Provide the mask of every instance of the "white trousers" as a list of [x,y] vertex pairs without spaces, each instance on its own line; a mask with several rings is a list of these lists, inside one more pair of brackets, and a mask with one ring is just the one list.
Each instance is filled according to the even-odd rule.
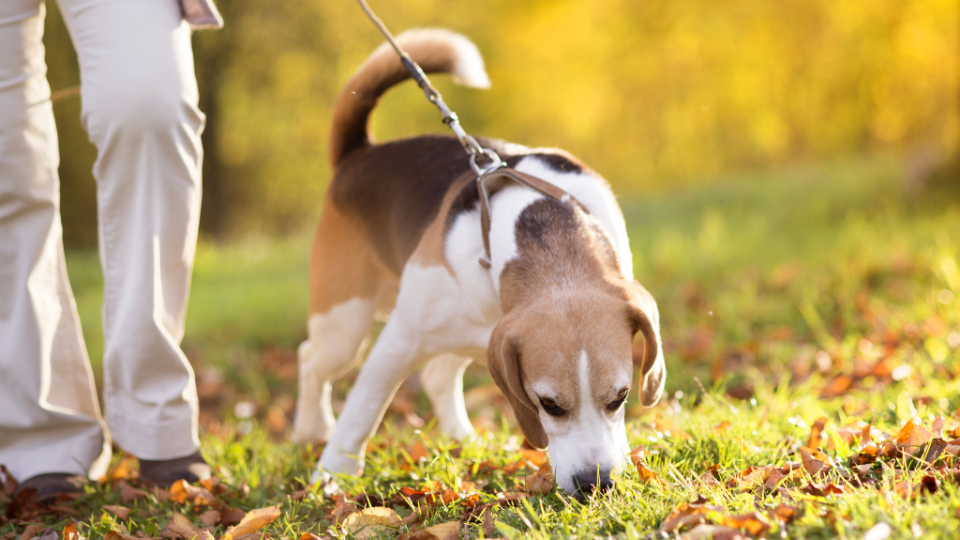
[[20,480],[42,473],[65,472],[101,477],[110,458],[110,439],[137,457],[156,460],[187,456],[198,449],[196,392],[193,372],[180,346],[199,221],[202,113],[197,108],[198,98],[188,26],[182,21],[178,0],[58,0],[79,57],[83,124],[99,154],[93,170],[97,182],[100,254],[104,275],[104,421],[98,405],[94,381],[64,263],[58,173],[59,154],[42,41],[45,10],[41,0],[0,0],[0,461]]

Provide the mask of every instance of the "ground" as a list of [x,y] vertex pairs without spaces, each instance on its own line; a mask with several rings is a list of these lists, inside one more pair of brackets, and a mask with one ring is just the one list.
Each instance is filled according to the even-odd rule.
[[[254,239],[199,248],[184,347],[197,370],[202,407],[202,443],[221,483],[154,491],[136,477],[136,462],[118,451],[108,478],[86,484],[84,496],[41,507],[21,507],[0,495],[8,514],[0,523],[0,536],[41,535],[48,528],[73,539],[72,522],[82,537],[153,536],[192,537],[201,525],[222,536],[243,511],[265,508],[227,536],[235,539],[252,530],[297,540],[306,534],[430,538],[422,529],[445,523],[462,538],[503,537],[735,538],[955,538],[960,525],[959,443],[960,397],[960,196],[938,185],[916,192],[906,188],[897,159],[872,157],[741,176],[691,188],[622,200],[635,256],[636,275],[658,299],[668,371],[667,396],[652,410],[628,400],[628,435],[636,460],[611,492],[580,502],[552,489],[544,454],[525,448],[505,404],[482,367],[471,367],[466,378],[466,400],[481,437],[462,446],[438,434],[415,376],[405,383],[368,452],[364,476],[340,480],[346,496],[334,500],[308,485],[319,447],[286,443],[295,395],[295,347],[305,335],[308,234],[281,240]],[[92,358],[100,357],[99,271],[95,253],[69,253],[69,268]],[[338,402],[349,388],[351,375],[335,386]]]

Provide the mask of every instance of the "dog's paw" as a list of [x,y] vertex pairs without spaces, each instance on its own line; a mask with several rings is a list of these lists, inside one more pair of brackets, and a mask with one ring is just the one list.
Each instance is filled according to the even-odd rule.
[[344,474],[358,476],[362,474],[364,466],[364,459],[342,452],[335,452],[333,448],[334,443],[328,443],[326,448],[319,461],[318,470],[335,474]]
[[337,483],[335,478],[331,473],[319,470],[315,470],[311,478],[312,483],[319,484],[321,490],[325,496],[330,497],[342,494],[342,490]]

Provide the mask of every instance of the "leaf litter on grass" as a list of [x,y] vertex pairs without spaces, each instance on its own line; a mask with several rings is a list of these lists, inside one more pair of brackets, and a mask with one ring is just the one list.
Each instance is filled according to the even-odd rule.
[[[960,478],[958,423],[955,415],[919,413],[908,395],[902,393],[892,411],[910,416],[892,424],[826,415],[811,417],[807,430],[793,438],[818,447],[760,441],[741,447],[738,467],[726,458],[712,464],[704,443],[714,440],[737,446],[739,426],[735,423],[698,428],[695,415],[669,421],[682,425],[685,436],[655,438],[631,451],[632,469],[623,473],[613,493],[579,503],[556,491],[547,454],[517,445],[515,450],[503,451],[503,445],[443,446],[427,441],[407,447],[427,454],[410,469],[398,466],[391,475],[402,483],[382,492],[337,495],[330,499],[316,496],[312,488],[291,484],[281,504],[248,511],[237,508],[251,493],[245,485],[230,486],[216,477],[197,484],[180,481],[164,491],[144,482],[135,473],[109,476],[95,488],[114,495],[100,509],[116,518],[102,536],[120,540],[147,537],[240,540],[256,533],[259,539],[271,524],[299,504],[319,509],[327,524],[295,535],[351,534],[357,537],[404,535],[407,539],[450,538],[483,531],[487,536],[502,535],[497,523],[529,520],[525,504],[531,504],[556,512],[579,504],[592,505],[637,493],[648,499],[665,496],[678,502],[656,521],[656,530],[686,538],[755,538],[772,535],[810,514],[844,520],[837,498],[873,493],[915,504],[940,495],[948,485],[953,493]],[[137,534],[157,506],[175,508],[171,518],[148,534]],[[69,508],[83,497],[34,506],[34,518],[56,514],[58,506]],[[693,454],[702,465],[674,464],[675,453],[687,447],[702,449]],[[81,534],[69,531],[72,521],[60,527],[64,536],[95,537],[93,524],[80,523]],[[446,452],[461,456],[445,465],[457,476],[443,475],[436,465]],[[686,500],[674,498],[683,492],[696,494]],[[666,425],[654,423],[644,429],[655,430]],[[36,537],[47,530],[31,529]],[[386,466],[373,460],[373,467]]]
[[[669,395],[651,411],[628,402],[628,437],[638,450],[612,491],[581,502],[556,491],[546,453],[522,446],[504,425],[481,424],[477,441],[460,445],[435,436],[428,409],[409,396],[369,447],[365,476],[342,481],[346,493],[332,499],[307,484],[322,445],[295,447],[282,442],[284,425],[278,414],[291,414],[295,356],[292,351],[264,352],[257,357],[264,366],[282,365],[283,388],[273,386],[258,400],[225,383],[206,379],[203,402],[221,407],[206,409],[204,446],[223,481],[158,488],[138,479],[134,458],[119,455],[104,480],[84,485],[85,493],[40,504],[11,497],[17,483],[5,473],[0,501],[7,506],[0,531],[17,539],[31,521],[49,525],[33,529],[35,537],[52,530],[81,537],[159,537],[177,512],[199,533],[220,538],[252,510],[276,506],[280,516],[255,533],[290,540],[340,534],[345,520],[374,506],[396,511],[401,522],[383,526],[385,536],[436,537],[440,524],[464,537],[524,534],[543,538],[559,534],[626,535],[632,527],[650,536],[668,525],[676,536],[690,538],[807,536],[860,538],[883,520],[898,530],[922,529],[927,537],[946,526],[960,525],[956,505],[960,427],[957,422],[958,317],[937,300],[924,303],[923,294],[897,295],[896,289],[918,278],[899,269],[874,266],[856,270],[864,275],[847,278],[868,291],[847,294],[845,281],[817,273],[831,298],[823,303],[810,301],[805,316],[820,323],[817,332],[780,326],[763,327],[748,309],[727,308],[727,318],[714,305],[716,292],[702,288],[695,303],[678,320],[685,328],[664,328],[665,351],[672,356],[684,350],[679,378],[705,364],[715,376],[704,391]],[[790,279],[761,277],[760,292],[787,306],[804,273],[793,272]],[[231,420],[216,420],[233,407],[232,398],[256,401],[253,431],[241,433]],[[420,434],[397,426],[413,426],[418,415],[427,421]],[[108,511],[107,505],[131,510],[125,519]],[[730,327],[741,311],[750,328]],[[894,300],[907,296],[912,304],[901,310]],[[704,307],[701,320],[682,319]],[[479,387],[488,398],[499,393]]]

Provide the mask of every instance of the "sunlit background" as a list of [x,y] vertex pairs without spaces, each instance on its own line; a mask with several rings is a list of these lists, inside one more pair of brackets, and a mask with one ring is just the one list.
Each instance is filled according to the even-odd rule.
[[[875,2],[816,0],[702,2],[689,0],[499,1],[478,2],[421,0],[372,3],[395,33],[413,27],[447,27],[474,39],[484,56],[494,86],[487,92],[458,88],[439,75],[436,82],[471,132],[537,146],[558,146],[575,153],[608,178],[622,195],[642,194],[683,185],[713,183],[732,173],[849,156],[890,153],[905,157],[927,152],[943,158],[960,145],[960,7],[954,0],[883,0]],[[291,232],[315,224],[329,174],[326,152],[328,121],[337,90],[381,39],[353,0],[274,2],[262,0],[221,0],[226,28],[194,34],[196,65],[207,122],[203,230],[209,237],[224,238],[251,232]],[[91,164],[95,154],[78,122],[79,99],[56,106],[61,133],[65,228],[68,245],[90,247],[95,241]],[[383,139],[443,130],[435,112],[410,83],[390,94],[375,116],[376,135]],[[51,83],[55,90],[79,83],[75,57],[63,24],[51,3],[46,36]]]
[[[730,385],[732,395],[750,396],[752,381],[820,376],[869,389],[872,379],[855,371],[855,357],[870,358],[885,329],[907,337],[889,369],[922,356],[933,369],[957,357],[960,281],[955,267],[960,243],[960,194],[957,159],[960,142],[960,6],[953,0],[810,0],[756,1],[629,0],[556,1],[377,0],[370,2],[395,33],[413,27],[445,27],[468,35],[483,53],[493,85],[487,92],[460,88],[441,75],[434,80],[469,132],[535,146],[557,146],[572,152],[611,181],[627,216],[639,277],[660,301],[672,393],[690,388],[694,377]],[[206,126],[202,231],[185,344],[211,412],[239,401],[270,406],[278,431],[292,411],[294,348],[305,335],[307,247],[331,173],[326,154],[328,123],[337,90],[382,39],[352,0],[220,0],[225,29],[195,32],[193,42]],[[95,187],[90,170],[96,153],[79,124],[78,98],[54,105],[60,134],[64,233],[87,340],[95,364],[101,352]],[[379,139],[444,131],[435,111],[409,82],[388,95],[373,118]],[[45,41],[51,86],[55,91],[79,83],[75,54],[54,3],[50,3]],[[467,388],[490,388],[482,367],[468,374]],[[910,374],[901,370],[895,384],[910,384]],[[868,376],[890,381],[890,374]]]

